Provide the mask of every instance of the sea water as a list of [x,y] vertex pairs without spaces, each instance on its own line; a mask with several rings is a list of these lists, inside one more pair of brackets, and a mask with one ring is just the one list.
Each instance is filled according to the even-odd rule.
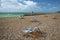
[[25,13],[0,13],[0,18],[9,17],[15,17],[24,16]]

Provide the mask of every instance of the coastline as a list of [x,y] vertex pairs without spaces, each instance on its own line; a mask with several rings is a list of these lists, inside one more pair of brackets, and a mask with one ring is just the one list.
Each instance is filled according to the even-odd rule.
[[[58,40],[60,36],[58,35],[60,32],[60,14],[50,14],[46,15],[41,15],[29,16],[24,16],[24,19],[20,19],[20,17],[10,17],[6,18],[8,17],[4,18],[0,18],[0,31],[1,35],[0,33],[1,40],[2,40],[3,37],[3,40],[9,40],[10,39],[10,35],[13,40],[14,40],[18,39],[17,40],[21,39],[19,40],[24,40],[25,39],[27,40],[34,39],[29,37],[29,38],[22,37],[22,32],[21,31],[27,28],[32,27],[34,28],[40,21],[40,23],[43,23],[39,26],[41,30],[42,31],[43,31],[47,33],[47,38],[46,36],[45,40],[49,40],[47,39],[52,40],[50,39],[56,40],[54,39]],[[36,16],[38,17],[38,20],[39,22],[31,22],[31,18],[35,17]],[[42,36],[42,38],[40,37],[36,40],[44,40]],[[57,19],[54,19],[55,18]],[[13,34],[13,35],[12,36],[12,34]],[[51,35],[52,35],[52,36],[51,37]],[[57,39],[57,37],[58,37],[58,38]]]

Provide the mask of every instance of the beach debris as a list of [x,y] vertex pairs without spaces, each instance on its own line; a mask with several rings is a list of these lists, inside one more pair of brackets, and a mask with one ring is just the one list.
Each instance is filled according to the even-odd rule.
[[24,16],[20,16],[20,19],[24,19]]
[[26,33],[28,32],[32,32],[33,28],[31,26],[30,28],[28,28],[25,30],[22,31]]
[[37,27],[41,27],[41,24],[43,23],[39,22],[36,26]]
[[31,31],[35,32],[33,31],[38,31],[41,30],[37,27],[36,27]]
[[32,22],[38,22],[38,16],[36,16],[32,18],[31,21]]
[[33,27],[29,28],[25,29],[27,30],[23,30],[23,36],[30,36],[35,37],[39,36],[40,33],[42,33],[40,29],[37,27],[31,28]]
[[58,19],[55,17],[51,18],[54,19]]

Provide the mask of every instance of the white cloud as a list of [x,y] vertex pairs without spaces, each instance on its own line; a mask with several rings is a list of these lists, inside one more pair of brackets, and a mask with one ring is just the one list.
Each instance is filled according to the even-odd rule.
[[[27,10],[33,8],[35,8],[37,5],[37,3],[29,0],[2,0],[2,8],[7,9],[14,9],[23,10]],[[23,5],[23,3],[24,3],[24,4]]]
[[[0,7],[0,11],[3,10],[1,11],[5,10],[3,11],[7,10],[11,11],[9,10],[16,11],[20,11],[18,12],[23,11],[28,11],[26,12],[31,11],[45,11],[56,10],[57,9],[58,11],[58,7],[56,7],[50,3],[44,2],[39,2],[39,3],[29,0],[2,0],[2,4],[1,2],[2,6]],[[59,7],[60,9],[60,6]]]
[[36,5],[36,3],[32,1],[24,1],[25,4],[29,6],[31,6],[34,5],[32,6]]

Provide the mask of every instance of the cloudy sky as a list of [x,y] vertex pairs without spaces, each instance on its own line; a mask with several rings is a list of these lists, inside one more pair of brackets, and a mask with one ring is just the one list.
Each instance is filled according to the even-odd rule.
[[51,12],[60,11],[60,0],[0,0],[0,12],[32,12],[30,11],[39,12]]

